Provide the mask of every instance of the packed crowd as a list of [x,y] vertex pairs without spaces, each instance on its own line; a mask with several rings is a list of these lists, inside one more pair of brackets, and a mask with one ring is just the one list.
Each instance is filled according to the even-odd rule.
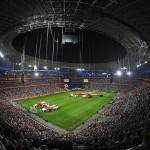
[[0,81],[0,88],[15,87],[19,86],[23,86],[38,85],[49,84],[58,83],[62,83],[62,81],[63,81],[61,77],[52,77],[48,78],[42,78],[28,79],[25,78],[23,83],[21,79],[15,80],[10,80]]
[[[25,147],[24,143],[18,143],[22,145],[16,145],[16,143],[11,143],[14,142],[12,137],[15,131],[15,136],[17,136],[18,137],[14,140],[22,140],[26,139],[25,143],[28,141],[28,144],[30,143],[31,144],[27,139],[37,140],[42,137],[42,139],[45,139],[54,140],[56,137],[58,141],[58,139],[61,138],[61,134],[57,133],[57,132],[50,129],[45,126],[44,126],[33,119],[26,113],[25,113],[20,109],[13,105],[11,99],[16,99],[26,97],[29,95],[31,97],[36,95],[51,94],[58,92],[63,92],[64,90],[56,85],[52,85],[54,86],[42,86],[44,87],[39,86],[27,88],[15,88],[3,90],[0,91],[0,99],[1,99],[0,103],[1,107],[0,112],[0,119],[3,126],[2,126],[0,134],[1,136],[1,140],[0,144],[1,148],[10,150],[13,149],[27,149],[29,148],[25,148]],[[5,131],[7,128],[4,127],[9,127],[14,130],[12,135],[12,130],[8,130],[9,137],[5,137]],[[30,149],[31,147],[28,145]],[[36,146],[38,145],[39,147],[38,143]],[[19,147],[22,146],[22,148]],[[2,141],[4,140],[5,142]]]
[[58,92],[56,93],[64,92],[64,90],[56,85],[53,84],[53,87],[52,85],[40,86],[36,86],[22,87],[22,88],[20,87],[8,89],[4,90],[6,89],[1,90],[0,92],[3,93],[3,96],[8,97],[11,99],[16,99],[14,100],[19,99],[28,98],[40,96],[44,95],[48,95]]
[[[142,149],[143,150],[149,150],[150,148],[150,89],[150,85],[146,85],[140,89],[140,93],[130,93],[128,94],[133,96],[131,100],[132,103],[133,101],[133,105],[129,104],[126,109],[122,109],[126,106],[121,107],[122,110],[118,119],[118,120],[102,122],[98,120],[91,124],[80,132],[79,137],[80,135],[84,136],[82,143],[81,140],[81,136],[79,139],[80,139],[80,143],[79,144],[87,148],[86,143],[88,141],[93,149],[107,149],[124,150],[128,149],[132,147],[132,150]],[[110,114],[112,117],[116,111],[121,108],[119,106],[114,108],[113,104],[109,109],[104,112],[104,116],[106,114]],[[75,135],[68,135],[73,137]],[[138,94],[138,98],[136,95],[134,94]],[[78,136],[76,135],[77,139],[78,139]]]
[[149,84],[141,81],[134,80],[134,81],[130,82],[132,81],[126,82],[129,84],[116,84],[116,83],[108,85],[108,86],[102,83],[101,84],[99,83],[93,84],[93,81],[92,84],[88,87],[91,89],[103,91],[112,92],[116,92],[117,94],[117,96],[113,102],[112,100],[111,106],[107,111],[103,113],[103,115],[108,116],[120,115],[123,112],[131,108],[134,108],[136,103],[136,98],[137,100],[141,91],[139,90],[143,87],[149,86],[147,85]]
[[[119,84],[113,83],[103,84],[96,82],[94,79],[91,84],[87,87],[88,89],[104,91],[110,92],[114,92],[118,93],[117,96],[111,104],[103,113],[103,117],[108,116],[112,117],[117,115],[118,119],[115,120],[101,121],[99,117],[95,118],[95,122],[91,123],[87,127],[76,133],[72,133],[62,134],[58,132],[48,128],[34,120],[30,116],[26,114],[20,109],[15,107],[11,101],[12,99],[16,99],[25,97],[30,96],[30,97],[38,95],[46,94],[50,93],[63,92],[64,90],[56,85],[50,86],[33,86],[26,88],[12,88],[5,90],[1,90],[0,97],[0,107],[1,105],[0,114],[0,149],[5,150],[26,150],[30,149],[37,150],[63,149],[68,150],[66,149],[83,150],[146,150],[150,150],[150,84],[140,81],[131,81],[127,82],[128,86],[124,84]],[[60,140],[64,141],[68,144],[62,146],[58,146],[59,144],[55,142]]]

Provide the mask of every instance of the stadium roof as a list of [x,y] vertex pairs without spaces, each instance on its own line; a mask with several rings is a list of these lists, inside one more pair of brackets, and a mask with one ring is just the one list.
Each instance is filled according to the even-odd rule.
[[[150,38],[150,0],[100,0],[102,1],[96,0],[31,0],[0,0],[0,38],[1,48],[5,55],[11,55],[11,59],[18,61],[20,60],[21,53],[17,52],[12,46],[12,39],[21,34],[35,29],[47,27],[49,23],[53,27],[69,27],[94,31],[101,33],[115,40],[120,43],[125,47],[127,51],[127,55],[119,62],[120,67],[124,65],[126,66],[135,67],[138,65],[143,64],[150,56],[149,52]],[[118,67],[118,61],[107,65]],[[26,60],[34,61],[34,58],[27,56]],[[41,64],[45,62],[44,60],[41,60]]]
[[[126,54],[126,50],[121,44],[110,38],[99,33],[83,29],[74,29],[74,32],[65,32],[67,30],[71,30],[74,28],[60,28],[56,27],[58,28],[52,28],[52,31],[55,38],[54,42],[52,36],[51,31],[47,32],[47,28],[42,28],[30,31],[20,35],[15,38],[12,42],[13,47],[17,50],[21,52],[25,49],[25,53],[28,55],[35,57],[36,51],[37,53],[36,58],[44,59],[62,62],[75,63],[106,63],[116,61],[119,59],[123,58]],[[62,31],[64,32],[62,36]],[[58,44],[57,42],[58,39]]]

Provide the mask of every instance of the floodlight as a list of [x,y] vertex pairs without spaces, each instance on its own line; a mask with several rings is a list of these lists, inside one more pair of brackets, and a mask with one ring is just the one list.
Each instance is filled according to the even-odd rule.
[[33,75],[38,76],[40,74],[37,72]]
[[1,51],[0,53],[0,57],[3,58],[4,58],[4,55]]
[[83,70],[80,68],[75,69],[78,71],[79,71]]
[[45,69],[47,69],[47,66],[42,67]]
[[141,64],[139,64],[138,63],[137,68],[141,66]]
[[119,76],[123,75],[121,74],[123,73],[119,70],[115,73]]
[[120,69],[125,70],[128,68],[124,67]]
[[130,70],[129,72],[128,70],[127,75],[129,75],[130,77],[131,73]]

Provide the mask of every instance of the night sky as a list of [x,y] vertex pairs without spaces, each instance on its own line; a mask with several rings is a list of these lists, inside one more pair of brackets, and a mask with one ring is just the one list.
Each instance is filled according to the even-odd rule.
[[[70,34],[76,35],[78,39],[78,43],[77,44],[67,43],[62,45],[61,40],[62,42],[62,28],[52,28],[52,33],[49,30],[48,40],[48,44],[47,41],[47,28],[43,28],[41,29],[33,30],[20,35],[13,40],[13,47],[17,50],[21,52],[25,47],[25,53],[28,55],[35,57],[36,47],[37,44],[37,57],[39,57],[39,50],[40,52],[40,58],[45,59],[46,59],[46,47],[48,47],[47,50],[47,59],[57,61],[63,62],[78,63],[98,63],[111,62],[119,59],[124,57],[126,55],[126,51],[124,47],[119,43],[114,40],[99,33],[98,33],[83,29],[82,30],[78,29],[76,29],[74,33],[66,33],[63,30],[64,34],[67,34],[72,35]],[[55,40],[56,41],[58,37],[58,44],[55,42],[54,49],[53,46],[53,42],[52,35],[53,34]]]

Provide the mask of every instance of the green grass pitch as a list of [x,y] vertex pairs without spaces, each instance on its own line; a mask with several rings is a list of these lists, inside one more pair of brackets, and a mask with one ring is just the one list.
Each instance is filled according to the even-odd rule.
[[74,97],[69,97],[69,93],[71,92],[66,92],[64,93],[56,94],[34,98],[22,100],[18,100],[17,103],[21,105],[23,107],[28,110],[30,110],[30,106],[32,106],[37,103],[40,102],[44,101],[49,102],[50,105],[56,105],[60,106],[60,110],[55,110],[50,112],[46,112],[46,113],[41,112],[41,107],[37,108],[37,112],[36,115],[51,123],[68,131],[72,131],[82,124],[85,121],[91,117],[105,105],[115,96],[115,93],[97,92],[91,92],[94,93],[98,93],[103,94],[103,97],[94,96],[91,98],[83,98],[82,96]]

